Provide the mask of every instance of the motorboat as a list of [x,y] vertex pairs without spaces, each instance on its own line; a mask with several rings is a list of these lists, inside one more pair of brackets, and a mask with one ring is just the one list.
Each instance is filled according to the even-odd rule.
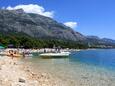
[[67,57],[72,53],[68,52],[55,52],[51,53],[43,53],[38,56],[47,57]]

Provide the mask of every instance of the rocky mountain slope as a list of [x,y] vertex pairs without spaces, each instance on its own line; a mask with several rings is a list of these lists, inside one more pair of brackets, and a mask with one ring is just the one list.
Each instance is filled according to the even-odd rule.
[[18,33],[20,32],[28,35],[32,37],[39,38],[48,38],[46,39],[51,38],[60,39],[71,40],[75,41],[84,40],[85,38],[86,37],[81,34],[72,30],[72,29],[50,18],[42,16],[42,15],[35,14],[29,13],[25,13],[22,9],[14,10],[5,10],[1,9],[0,12],[0,32],[4,33],[8,33],[13,32]]
[[[51,18],[36,14],[30,13],[25,13],[22,9],[14,10],[10,10],[0,9],[0,34],[6,35],[10,36],[10,34],[16,34],[19,36],[23,35],[26,36],[32,37],[38,39],[54,39],[58,40],[58,39],[62,40],[78,42],[87,45],[87,44],[96,45],[100,45],[115,46],[115,41],[110,39],[105,38],[101,39],[99,37],[93,36],[85,36],[81,34],[80,33],[75,31],[61,23],[58,22],[52,19]],[[7,45],[9,43],[8,41]],[[12,35],[14,36],[16,35]]]

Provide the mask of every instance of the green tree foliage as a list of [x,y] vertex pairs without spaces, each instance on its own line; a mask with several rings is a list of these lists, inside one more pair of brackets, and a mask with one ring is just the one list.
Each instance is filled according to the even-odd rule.
[[87,48],[87,45],[83,44],[82,42],[78,42],[66,40],[52,39],[38,39],[25,35],[21,33],[22,34],[17,33],[19,34],[16,33],[15,33],[8,35],[0,34],[0,43],[7,47],[9,44],[12,44],[16,47],[24,46],[24,48],[53,48],[54,44],[56,46],[60,46],[62,48],[78,48],[82,49],[83,48]]

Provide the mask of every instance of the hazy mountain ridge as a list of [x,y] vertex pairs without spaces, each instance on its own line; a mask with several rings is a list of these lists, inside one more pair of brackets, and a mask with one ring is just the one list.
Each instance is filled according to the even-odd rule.
[[87,38],[87,42],[92,45],[102,45],[111,46],[115,46],[115,40],[114,40],[107,38],[100,38],[97,36],[86,36]]

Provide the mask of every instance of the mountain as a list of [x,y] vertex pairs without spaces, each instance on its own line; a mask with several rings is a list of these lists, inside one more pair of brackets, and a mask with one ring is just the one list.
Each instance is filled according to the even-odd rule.
[[0,12],[0,32],[9,34],[10,32],[13,33],[23,33],[30,36],[35,38],[54,39],[60,39],[76,41],[80,41],[85,39],[85,36],[81,34],[78,32],[73,31],[72,29],[66,26],[61,23],[59,23],[56,21],[52,19],[51,18],[36,14],[29,13],[25,13],[22,9],[14,10],[7,10],[1,9]]
[[109,47],[114,46],[115,46],[115,40],[110,39],[106,38],[100,38],[97,36],[86,36],[86,39],[88,40],[86,40],[90,45],[95,46],[99,46],[99,45],[103,47],[104,45],[104,47],[109,46]]
[[15,44],[16,46],[20,46],[22,45],[28,47],[52,47],[50,46],[54,44],[58,46],[74,48],[87,48],[88,45],[92,46],[90,47],[105,46],[115,46],[115,41],[110,39],[104,38],[102,39],[96,36],[85,36],[81,34],[80,33],[75,31],[69,27],[65,26],[65,25],[54,20],[48,17],[43,16],[38,14],[29,13],[25,13],[22,9],[14,10],[10,10],[0,9],[0,43],[1,43],[7,46],[9,44]]
[[102,40],[106,42],[115,43],[115,40],[107,38],[103,38]]

